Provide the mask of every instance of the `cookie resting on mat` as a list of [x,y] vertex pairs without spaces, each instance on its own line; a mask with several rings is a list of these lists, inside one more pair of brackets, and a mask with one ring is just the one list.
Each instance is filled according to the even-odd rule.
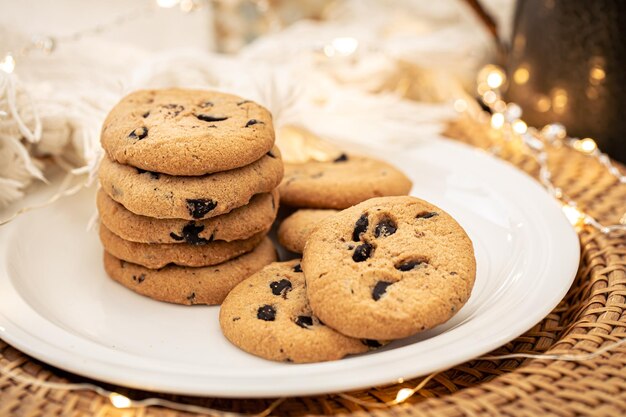
[[278,229],[277,235],[279,243],[287,249],[292,252],[301,254],[309,236],[321,221],[338,212],[337,210],[327,209],[300,209],[295,212],[283,220]]
[[206,267],[182,267],[174,265],[169,265],[161,269],[155,270],[121,260],[104,251],[104,264],[107,274],[114,280],[137,293],[156,300],[185,305],[200,304],[220,304],[232,288],[249,276],[260,270],[265,266],[276,260],[276,252],[270,239],[266,238],[254,250],[238,257],[220,264]]
[[339,209],[345,209],[373,197],[407,195],[412,187],[412,183],[408,177],[396,168],[386,162],[369,157],[347,154],[343,154],[333,161],[323,162],[313,161],[302,163],[285,163],[285,174],[279,189],[282,204],[295,207]]
[[434,327],[450,319],[468,300],[474,283],[476,267],[472,242],[463,229],[450,215],[434,205],[412,196],[374,198],[343,211],[322,222],[308,239],[303,255],[302,268],[306,277],[307,293],[312,310],[327,325],[348,336],[371,339],[400,339]]
[[112,199],[103,191],[99,190],[97,194],[97,205],[101,222],[111,231],[124,240],[142,243],[164,243],[202,245],[214,240],[225,241],[231,241],[245,239],[269,229],[277,215],[279,199],[278,191],[274,190],[270,193],[263,193],[253,196],[249,203],[222,215],[202,220],[166,219],[157,219],[140,215],[134,214]]
[[228,170],[251,164],[272,149],[275,138],[271,115],[265,108],[253,102],[229,94],[207,91],[172,88],[159,90],[143,90],[134,92],[123,98],[111,111],[104,122],[101,134],[101,143],[108,156],[120,164],[131,165],[145,170],[166,173],[172,175],[192,176]]
[[235,287],[223,302],[220,311],[220,325],[224,334],[229,341],[246,352],[271,360],[300,363],[327,361],[339,359],[349,354],[361,353],[382,345],[375,340],[362,340],[344,336],[325,325],[312,314],[306,298],[305,281],[298,259],[286,262],[272,263]]
[[283,176],[283,165],[278,148],[273,148],[271,155],[265,155],[251,164],[240,168],[196,177],[173,176],[143,171],[133,167],[116,163],[107,158],[103,159],[99,171],[99,177],[103,190],[113,199],[135,214],[156,218],[173,218],[191,220],[208,218],[227,213],[236,208],[246,205],[255,194],[270,192],[278,186]]

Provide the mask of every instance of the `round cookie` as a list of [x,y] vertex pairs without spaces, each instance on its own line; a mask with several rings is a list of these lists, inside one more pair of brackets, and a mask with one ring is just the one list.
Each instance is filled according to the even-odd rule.
[[223,333],[230,342],[247,352],[270,360],[303,363],[337,360],[347,355],[368,351],[370,346],[381,346],[376,341],[365,341],[345,336],[324,325],[312,313],[307,301],[305,279],[298,259],[287,262],[272,263],[236,286],[225,299],[220,309],[220,325]]
[[185,305],[200,304],[216,305],[221,303],[231,289],[240,282],[261,269],[266,265],[276,260],[276,252],[270,240],[266,238],[253,251],[221,264],[207,267],[193,268],[170,265],[158,270],[154,270],[118,259],[105,251],[104,256],[104,266],[107,273],[111,278],[126,287],[140,294],[156,300]]
[[102,159],[99,171],[99,177],[102,188],[111,198],[133,213],[155,218],[171,218],[195,220],[217,216],[247,204],[254,194],[271,192],[279,184],[283,174],[283,166],[278,149],[274,148],[271,155],[267,155],[245,167],[198,177],[179,177],[143,171],[133,167],[116,163],[107,158]]
[[463,229],[452,217],[439,208],[414,197],[402,196],[371,199],[341,212],[322,222],[308,239],[303,255],[302,268],[306,276],[307,292],[312,309],[323,322],[342,333],[353,337],[373,339],[399,339],[434,327],[450,319],[468,300],[474,283],[476,267],[472,242]]
[[97,194],[97,205],[101,222],[112,232],[123,239],[128,241],[144,243],[186,243],[196,245],[214,241],[234,241],[248,238],[255,234],[266,231],[270,228],[277,214],[279,198],[277,190],[253,196],[248,204],[222,215],[202,220],[192,221],[177,219],[157,219],[132,213],[113,200],[104,191],[99,190]]
[[256,103],[233,95],[209,91],[172,88],[160,90],[140,90],[127,95],[113,108],[104,122],[101,137],[102,146],[111,159],[121,164],[132,165],[148,171],[154,171],[175,175],[200,175],[232,169],[248,165],[257,160],[272,148],[274,141],[274,132],[271,113]]
[[300,164],[285,164],[285,175],[279,188],[281,200],[283,204],[295,207],[345,209],[373,197],[404,195],[408,194],[412,186],[412,182],[400,171],[387,163],[370,157],[343,154],[333,161],[324,162],[312,161]]
[[337,210],[327,209],[301,209],[288,216],[280,225],[277,234],[279,243],[291,252],[302,253],[307,240],[310,235],[321,221],[338,212]]
[[117,258],[153,269],[158,269],[170,264],[193,267],[199,267],[219,264],[253,250],[261,241],[266,234],[262,232],[246,239],[228,242],[224,241],[214,241],[199,245],[149,244],[126,241],[113,233],[101,223],[99,232],[101,241],[105,250]]

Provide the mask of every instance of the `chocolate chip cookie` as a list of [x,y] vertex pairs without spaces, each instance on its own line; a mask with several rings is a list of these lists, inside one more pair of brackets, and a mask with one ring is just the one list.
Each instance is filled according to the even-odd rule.
[[232,288],[246,278],[277,259],[275,250],[270,240],[266,238],[253,251],[223,263],[213,266],[194,268],[170,265],[158,270],[151,269],[121,260],[104,251],[104,266],[107,273],[110,277],[124,286],[142,295],[158,300],[172,303],[189,305],[196,304],[207,304],[211,305],[220,304]]
[[207,91],[173,88],[160,90],[140,90],[127,95],[113,108],[104,122],[101,134],[101,143],[109,157],[118,163],[135,166],[144,170],[175,175],[200,175],[238,168],[252,163],[271,151],[274,141],[274,133],[271,114],[260,105],[233,95]]
[[321,223],[308,239],[303,255],[302,268],[305,274],[310,305],[315,315],[327,325],[348,336],[372,339],[399,339],[434,327],[450,319],[468,300],[474,283],[476,267],[472,242],[459,224],[443,210],[425,201],[413,197],[403,196],[371,199],[334,215]]
[[300,363],[336,360],[348,355],[368,351],[371,346],[381,346],[377,341],[364,341],[342,335],[324,324],[313,314],[307,302],[305,280],[298,259],[287,262],[270,264],[235,287],[225,299],[220,310],[220,325],[226,338],[238,347],[247,352],[270,360]]
[[197,267],[215,265],[251,251],[264,239],[265,233],[261,232],[248,238],[229,242],[217,240],[198,244],[187,244],[183,245],[171,244],[150,244],[127,241],[114,234],[104,225],[100,223],[100,239],[105,250],[117,258],[153,269],[158,269],[170,264],[184,266]]
[[344,209],[374,197],[404,195],[408,194],[412,186],[411,182],[402,172],[385,162],[369,157],[347,154],[343,154],[332,161],[324,162],[312,161],[300,164],[285,163],[285,175],[279,189],[282,203],[294,207]]
[[266,231],[270,228],[276,216],[279,203],[278,190],[253,196],[248,204],[222,215],[202,220],[162,219],[156,219],[132,213],[113,200],[104,191],[99,190],[97,194],[97,205],[101,222],[112,232],[123,239],[128,241],[144,243],[175,243],[197,245],[201,245],[214,241],[234,241],[248,238],[255,234]]
[[156,218],[173,218],[191,220],[204,219],[227,213],[236,208],[246,205],[254,194],[271,192],[279,184],[283,174],[283,165],[278,149],[274,148],[271,155],[265,155],[251,164],[240,168],[196,177],[173,176],[146,171],[126,165],[121,165],[105,157],[101,163],[99,171],[99,177],[103,190],[113,199],[135,214]]
[[302,253],[307,240],[309,236],[321,221],[338,212],[337,210],[327,209],[300,209],[283,220],[278,229],[277,235],[279,243],[291,252]]

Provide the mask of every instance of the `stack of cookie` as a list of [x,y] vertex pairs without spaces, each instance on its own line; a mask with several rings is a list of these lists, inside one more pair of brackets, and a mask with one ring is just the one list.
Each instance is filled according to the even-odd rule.
[[274,134],[270,112],[257,104],[228,94],[194,90],[168,89],[139,91],[126,96],[112,109],[103,126],[101,141],[107,155],[101,163],[99,174],[101,185],[97,200],[101,220],[100,237],[105,250],[104,265],[110,277],[136,292],[158,300],[181,304],[219,304],[236,284],[276,259],[274,247],[266,235],[276,216],[278,205],[277,187],[283,177],[283,166],[278,149],[274,147]]
[[281,204],[298,209],[282,222],[278,230],[278,240],[289,251],[302,254],[307,238],[319,222],[342,209],[348,208],[371,198],[386,196],[400,196],[408,194],[412,186],[411,180],[397,168],[383,161],[371,157],[342,153],[329,161],[312,161],[301,163],[285,163],[285,175],[279,188],[280,192]]
[[314,362],[332,360],[380,347],[389,341],[407,337],[432,328],[448,320],[457,313],[469,298],[474,284],[476,269],[473,245],[463,228],[445,211],[425,201],[411,196],[374,198],[342,211],[320,222],[306,243],[302,260],[270,264],[237,286],[227,297],[220,310],[220,325],[225,336],[235,345],[252,354],[273,360],[289,362]]

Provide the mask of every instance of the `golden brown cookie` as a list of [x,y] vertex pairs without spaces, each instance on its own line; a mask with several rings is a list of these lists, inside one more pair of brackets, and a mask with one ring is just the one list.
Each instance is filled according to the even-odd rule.
[[104,225],[100,223],[100,239],[105,250],[117,258],[153,269],[161,268],[169,264],[173,264],[181,266],[200,267],[214,265],[221,263],[253,250],[265,236],[265,232],[261,232],[246,239],[231,241],[213,241],[198,245],[185,244],[181,245],[175,244],[154,244],[131,242],[123,239],[113,233]]
[[310,235],[321,221],[338,212],[337,210],[327,209],[300,209],[295,212],[283,220],[278,229],[277,235],[279,243],[291,252],[302,253],[307,240]]
[[412,186],[412,182],[399,170],[387,163],[370,157],[360,156],[349,154],[343,154],[333,161],[324,162],[312,161],[300,164],[293,164],[285,163],[285,174],[279,189],[282,203],[294,207],[344,209],[374,197],[404,195],[408,194]]
[[143,243],[174,243],[198,245],[214,241],[231,241],[249,238],[255,234],[266,231],[270,228],[276,216],[279,203],[278,191],[274,190],[270,193],[265,193],[254,195],[248,204],[222,215],[202,220],[194,221],[178,219],[157,219],[132,213],[113,200],[104,191],[99,190],[97,194],[97,205],[101,222],[111,231],[125,240]]
[[232,170],[196,177],[173,176],[143,171],[131,166],[118,164],[107,158],[103,159],[99,171],[99,177],[103,190],[113,199],[135,214],[156,218],[173,218],[191,220],[203,219],[220,215],[247,204],[254,194],[271,192],[279,184],[283,174],[283,166],[278,149],[274,148],[271,155],[266,155],[249,165]]
[[140,90],[127,95],[113,108],[104,122],[101,137],[102,146],[111,159],[121,164],[136,166],[142,169],[174,175],[199,175],[228,170],[248,165],[259,159],[272,148],[274,141],[274,132],[271,115],[265,108],[253,102],[233,95],[209,91],[173,88],[160,90]]
[[468,300],[474,283],[476,267],[472,242],[459,224],[443,210],[425,201],[412,197],[384,197],[369,200],[341,212],[322,222],[308,239],[303,255],[302,268],[306,276],[307,292],[312,310],[324,323],[342,333],[353,337],[373,339],[399,339],[434,327],[450,319]]
[[196,304],[207,304],[211,305],[220,304],[232,288],[244,279],[258,271],[268,264],[276,260],[275,250],[270,240],[266,238],[253,251],[226,262],[214,266],[194,268],[170,265],[158,270],[154,270],[118,259],[105,251],[104,256],[104,266],[107,273],[110,277],[124,286],[142,295],[158,300],[172,303],[189,305]]
[[235,287],[225,299],[220,309],[220,326],[227,339],[246,352],[271,360],[301,363],[337,360],[347,355],[368,351],[370,346],[381,346],[376,341],[364,341],[344,336],[325,325],[313,314],[307,302],[305,280],[298,259],[287,262],[270,264]]

